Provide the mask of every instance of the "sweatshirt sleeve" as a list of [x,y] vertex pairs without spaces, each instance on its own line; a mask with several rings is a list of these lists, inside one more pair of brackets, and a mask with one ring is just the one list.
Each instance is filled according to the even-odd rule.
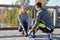
[[35,22],[33,26],[32,27],[31,32],[34,31],[35,27],[36,28],[40,21],[41,17],[41,13],[39,13],[39,14],[35,20]]
[[23,25],[22,19],[21,18],[21,14],[18,14],[18,18],[19,24],[22,28],[24,28]]

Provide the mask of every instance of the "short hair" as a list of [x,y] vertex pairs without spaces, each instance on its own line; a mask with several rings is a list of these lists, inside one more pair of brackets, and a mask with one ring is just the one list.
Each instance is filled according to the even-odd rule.
[[40,2],[38,2],[36,3],[37,7],[41,8],[42,7],[42,3]]

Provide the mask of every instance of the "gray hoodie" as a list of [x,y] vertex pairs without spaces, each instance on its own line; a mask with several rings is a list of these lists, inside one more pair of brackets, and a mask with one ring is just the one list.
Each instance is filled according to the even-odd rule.
[[41,20],[45,23],[45,25],[52,29],[53,31],[54,29],[53,22],[52,18],[49,13],[45,8],[41,8],[38,12],[38,15],[33,26],[32,27],[31,31],[35,31],[34,30],[38,25]]
[[24,28],[23,25],[23,21],[25,20],[28,24],[28,30],[30,26],[30,15],[28,14],[19,13],[18,15],[19,25],[23,28]]

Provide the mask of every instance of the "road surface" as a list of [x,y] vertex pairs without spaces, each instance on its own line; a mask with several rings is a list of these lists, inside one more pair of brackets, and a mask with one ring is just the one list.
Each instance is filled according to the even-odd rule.
[[[48,37],[46,33],[41,33],[43,32],[39,31],[35,34],[37,35],[36,38],[37,39],[30,38],[32,39],[24,37],[23,37],[21,33],[22,32],[20,32],[17,30],[1,30],[0,33],[0,40],[48,40]],[[53,39],[56,40],[60,40],[60,29],[55,29],[53,33]]]

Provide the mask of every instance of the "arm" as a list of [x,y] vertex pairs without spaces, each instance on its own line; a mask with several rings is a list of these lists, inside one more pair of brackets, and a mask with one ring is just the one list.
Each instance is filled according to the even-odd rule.
[[36,28],[40,21],[40,15],[38,15],[33,26],[31,30],[32,31]]
[[18,14],[18,18],[19,24],[22,28],[24,28],[22,22],[22,18],[21,20],[20,14]]
[[41,15],[40,17],[41,13],[38,14],[40,15],[38,15],[32,28],[29,33],[29,35],[32,33],[39,23],[40,21]]

